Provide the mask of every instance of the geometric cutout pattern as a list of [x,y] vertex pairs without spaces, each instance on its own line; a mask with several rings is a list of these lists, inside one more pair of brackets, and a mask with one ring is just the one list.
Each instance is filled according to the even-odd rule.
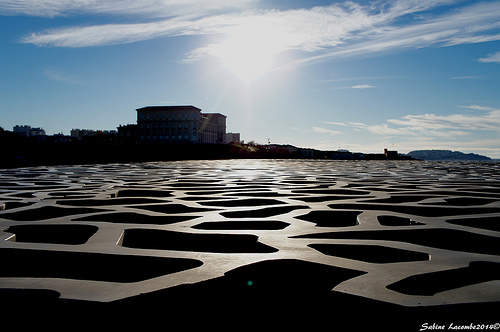
[[422,307],[446,304],[499,302],[500,294],[498,267],[500,263],[500,163],[394,161],[236,160],[204,160],[100,165],[51,166],[0,170],[0,255],[3,265],[0,271],[0,294],[30,296],[41,299],[59,296],[60,300],[114,303],[172,294],[216,294],[223,289],[232,298],[259,296],[274,289],[284,297],[301,293],[346,296],[410,307]]

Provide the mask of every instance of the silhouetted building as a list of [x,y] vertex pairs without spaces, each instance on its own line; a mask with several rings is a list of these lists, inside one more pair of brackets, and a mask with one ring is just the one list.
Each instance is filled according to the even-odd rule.
[[123,143],[136,143],[137,139],[138,131],[138,125],[136,124],[128,124],[126,125],[121,125],[117,128],[118,132],[118,136]]
[[81,129],[72,129],[70,135],[71,137],[76,138],[80,140],[84,137],[102,136],[107,135],[116,135],[118,131],[114,130],[101,130]]
[[67,136],[62,133],[58,133],[51,136],[48,136],[48,141],[52,143],[67,143],[71,142],[71,137],[69,136]]
[[193,106],[149,106],[137,109],[137,113],[138,137],[140,142],[167,143],[207,143],[218,144],[225,143],[226,129],[226,116],[218,113],[201,113],[201,109]]
[[398,159],[398,152],[396,151],[391,151],[386,148],[384,148],[384,155],[385,155],[387,160],[394,160]]
[[21,125],[17,125],[13,128],[13,132],[21,136],[31,137],[34,136],[43,136],[47,134],[43,128],[33,128],[29,125],[25,125],[19,126]]

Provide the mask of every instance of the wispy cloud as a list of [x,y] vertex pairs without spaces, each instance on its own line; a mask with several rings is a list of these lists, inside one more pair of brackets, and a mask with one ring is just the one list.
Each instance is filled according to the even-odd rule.
[[498,111],[498,110],[492,107],[487,106],[475,105],[470,105],[466,106],[459,106],[459,107],[467,109],[483,111],[492,111],[490,112]]
[[475,130],[479,130],[500,131],[500,110],[490,110],[490,111],[480,115],[460,114],[456,114],[441,116],[433,114],[411,115],[407,115],[400,119],[392,119],[386,120],[390,123],[393,124],[421,132],[431,130],[460,130],[464,131]]
[[[222,39],[190,51],[186,56],[187,61],[198,61],[206,56],[217,55],[223,37],[242,30],[250,31],[255,35],[255,47],[263,48],[272,45],[276,53],[294,50],[302,52],[302,56],[292,66],[333,58],[401,49],[435,46],[446,46],[500,40],[500,35],[496,30],[500,29],[500,2],[483,2],[466,5],[458,1],[457,8],[445,7],[441,14],[430,15],[428,11],[436,7],[454,4],[455,0],[396,0],[385,2],[356,3],[347,1],[326,6],[288,10],[258,10],[258,0],[227,1],[223,0],[146,0],[142,1],[122,0],[15,0],[0,0],[0,13],[15,15],[30,15],[45,16],[101,14],[121,16],[120,24],[111,21],[107,24],[58,28],[31,34],[22,38],[22,42],[39,46],[80,47],[112,45],[180,35],[217,35]],[[500,52],[480,59],[479,62],[499,62]],[[143,19],[141,23],[124,23],[132,14]],[[364,84],[350,88],[368,88]]]
[[489,41],[500,40],[500,34],[483,34],[500,28],[499,16],[500,8],[500,2],[492,2],[490,3],[479,3],[461,8],[442,15],[438,17],[431,17],[422,21],[418,21],[402,26],[390,25],[374,26],[372,30],[363,31],[357,34],[356,42],[346,44],[346,45],[328,50],[322,54],[312,56],[301,60],[298,62],[313,62],[335,57],[344,57],[362,54],[368,54],[406,48],[419,48],[433,46],[448,46]]
[[75,84],[79,84],[83,82],[77,77],[76,76],[64,73],[61,71],[53,69],[47,69],[42,72],[42,74],[51,80],[61,82]]
[[312,127],[313,131],[317,133],[333,135],[338,135],[342,133],[342,132],[334,130],[328,129],[321,127]]
[[457,114],[443,115],[429,114],[407,115],[397,119],[388,119],[385,123],[372,125],[350,122],[346,123],[340,122],[325,122],[323,123],[338,126],[351,127],[357,130],[367,131],[373,134],[388,136],[425,137],[430,140],[436,138],[445,138],[452,139],[463,136],[469,135],[474,131],[487,131],[500,133],[500,109],[496,109],[491,107],[474,105],[460,107],[473,110],[480,111],[480,114]]
[[336,87],[333,89],[367,89],[374,88],[376,87],[368,84],[360,84],[358,85],[346,86],[340,87]]
[[[166,36],[170,36],[208,33],[210,23],[203,19],[192,22],[188,22],[180,20],[173,19],[160,22],[136,24],[114,24],[98,25],[83,27],[74,27],[51,30],[41,33],[34,33],[23,38],[21,42],[34,44],[38,46],[78,47],[98,46],[131,43]],[[208,25],[202,27],[199,26],[206,22]]]
[[381,80],[385,80],[398,79],[405,78],[405,76],[393,75],[388,75],[386,76],[374,76],[354,77],[346,77],[329,79],[325,80],[320,80],[316,82],[319,83],[330,83],[334,82],[353,81],[362,81]]
[[42,17],[49,17],[75,15],[90,14],[127,15],[142,15],[146,17],[173,17],[181,15],[203,15],[229,9],[243,9],[260,0],[233,0],[231,1],[223,0],[134,0],[0,0],[0,14],[11,15],[26,15]]
[[365,89],[374,88],[376,87],[368,84],[362,84],[360,85],[354,85],[350,88],[355,89]]
[[467,80],[471,79],[472,80],[484,78],[481,76],[475,76],[471,75],[473,76],[460,76],[450,77],[450,79],[457,80]]
[[483,58],[478,59],[479,62],[483,62],[486,63],[491,62],[495,62],[500,64],[500,50],[499,52],[492,54],[489,55]]

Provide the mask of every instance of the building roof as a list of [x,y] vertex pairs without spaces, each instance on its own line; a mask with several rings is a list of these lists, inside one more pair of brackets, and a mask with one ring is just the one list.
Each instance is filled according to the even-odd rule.
[[220,113],[203,113],[200,115],[205,116],[211,117],[214,116],[218,116],[227,118],[227,116]]
[[160,110],[170,111],[185,110],[196,110],[201,111],[201,109],[193,106],[191,105],[183,105],[179,106],[148,106],[137,109],[136,110],[136,111],[147,110],[155,110],[153,109]]

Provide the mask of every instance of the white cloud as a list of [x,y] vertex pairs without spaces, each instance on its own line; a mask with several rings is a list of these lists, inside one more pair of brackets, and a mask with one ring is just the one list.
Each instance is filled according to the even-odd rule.
[[[45,16],[103,14],[121,16],[121,22],[125,22],[131,15],[144,21],[117,24],[115,19],[108,24],[59,28],[39,32],[23,37],[20,41],[40,46],[73,47],[101,46],[129,43],[163,37],[186,35],[217,35],[212,43],[201,46],[187,53],[185,60],[189,62],[198,61],[206,56],[218,56],[225,38],[243,30],[254,34],[255,48],[272,47],[275,54],[291,50],[300,51],[298,60],[293,64],[280,63],[285,68],[326,59],[401,49],[435,46],[444,46],[500,40],[500,34],[488,33],[500,28],[500,2],[483,2],[464,5],[458,2],[457,8],[447,7],[437,15],[428,14],[428,10],[455,3],[455,0],[395,0],[388,2],[353,3],[349,1],[323,6],[290,10],[257,10],[259,0],[228,1],[224,0],[143,0],[0,0],[0,14]],[[500,62],[500,52],[480,59],[479,62]],[[350,86],[359,89],[374,87],[366,84]]]
[[487,57],[478,59],[479,62],[487,63],[496,62],[496,63],[500,63],[500,51],[493,54],[488,55]]
[[323,122],[321,123],[334,125],[345,126],[349,126],[345,123],[341,122]]
[[450,77],[450,79],[457,80],[464,80],[471,79],[473,80],[477,79],[481,79],[483,77],[481,76],[456,76],[454,77]]
[[403,26],[387,25],[375,26],[369,30],[363,31],[358,34],[356,40],[361,40],[341,47],[334,48],[322,54],[300,60],[299,63],[313,62],[335,57],[344,57],[356,55],[365,55],[371,53],[381,52],[404,48],[417,48],[433,46],[447,46],[488,41],[500,40],[500,34],[486,35],[477,35],[500,27],[500,2],[482,3],[467,6],[435,18],[431,18]]
[[400,126],[404,126],[416,131],[441,130],[479,130],[500,131],[500,110],[493,110],[481,115],[456,114],[441,116],[433,114],[411,115],[407,115],[400,119],[389,119],[388,122]]
[[350,88],[356,89],[360,89],[375,88],[374,86],[366,84],[361,84],[363,85],[355,85]]
[[343,132],[333,130],[320,127],[312,127],[313,131],[319,133],[323,134],[338,135],[342,133]]
[[230,1],[224,0],[134,0],[0,0],[0,14],[15,15],[25,15],[47,17],[88,14],[135,15],[144,15],[148,17],[172,17],[180,15],[196,15],[205,14],[230,9],[244,9],[252,3],[258,2],[260,0],[234,0]]
[[411,138],[425,138],[429,140],[436,138],[442,138],[455,139],[459,137],[470,135],[474,131],[487,131],[500,133],[500,109],[476,105],[460,107],[483,112],[480,114],[462,114],[440,115],[430,114],[408,115],[402,117],[398,119],[387,119],[386,123],[371,125],[360,123],[351,122],[347,123],[339,122],[322,122],[328,124],[347,127],[351,127],[357,130],[367,131],[374,134],[388,137],[393,136],[397,136]]
[[[343,137],[352,134],[358,137],[364,137],[365,141],[361,144],[352,142],[343,145],[352,151],[377,152],[383,146],[387,147],[395,144],[395,149],[404,152],[421,149],[443,149],[479,153],[500,159],[500,110],[492,107],[475,105],[459,107],[475,111],[471,114],[461,114],[439,115],[431,114],[409,115],[396,119],[389,119],[379,124],[369,124],[354,122],[322,122],[326,124],[353,128],[353,133],[345,131]],[[360,135],[360,131],[372,134],[367,141],[365,135]]]
[[493,108],[493,107],[477,105],[471,105],[467,106],[459,106],[459,107],[473,110],[488,111],[497,111],[497,109]]
[[[151,39],[163,36],[172,36],[184,34],[194,34],[199,27],[199,21],[189,22],[173,19],[160,22],[136,24],[113,24],[99,25],[84,27],[75,27],[51,30],[38,34],[34,34],[27,36],[21,40],[25,43],[31,43],[40,46],[73,47],[81,47],[109,45],[128,43]],[[200,30],[199,34],[203,33]]]
[[337,87],[333,89],[365,89],[374,88],[376,87],[368,84],[358,84],[360,85],[347,86],[341,87]]
[[405,135],[417,135],[414,131],[409,128],[392,128],[387,125],[389,124],[383,124],[381,125],[375,125],[367,126],[366,128],[369,132],[380,135],[387,136],[393,136],[398,135],[396,136]]

